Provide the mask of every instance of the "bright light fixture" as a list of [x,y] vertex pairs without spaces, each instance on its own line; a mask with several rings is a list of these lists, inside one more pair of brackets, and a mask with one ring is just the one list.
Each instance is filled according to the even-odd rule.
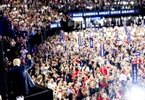
[[133,6],[134,2],[133,1],[130,2]]
[[126,92],[126,96],[128,100],[145,100],[145,96],[144,93],[145,95],[145,90],[142,88],[138,86],[133,86],[130,90]]

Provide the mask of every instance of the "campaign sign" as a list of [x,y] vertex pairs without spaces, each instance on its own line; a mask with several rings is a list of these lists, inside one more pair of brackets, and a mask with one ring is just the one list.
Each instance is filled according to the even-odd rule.
[[132,63],[132,82],[133,84],[137,84],[137,64]]
[[139,52],[134,52],[133,54],[136,56],[140,56],[142,54]]
[[90,38],[90,48],[93,48],[93,38]]
[[100,10],[98,11],[82,12],[71,12],[67,14],[71,17],[84,17],[97,16],[108,16],[112,15],[110,16],[117,15],[121,15],[134,14],[140,14],[140,9],[128,9],[124,10],[115,10],[101,11]]
[[81,46],[82,45],[81,36],[78,36],[78,45]]
[[100,56],[103,57],[105,56],[104,48],[104,44],[102,42],[100,45]]
[[51,24],[50,27],[51,28],[60,28],[61,26],[61,24],[59,23],[53,23],[55,24]]

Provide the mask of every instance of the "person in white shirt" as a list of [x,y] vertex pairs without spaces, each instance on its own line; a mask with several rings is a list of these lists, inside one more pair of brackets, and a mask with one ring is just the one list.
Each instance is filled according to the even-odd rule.
[[119,80],[122,81],[127,81],[127,76],[125,74],[121,73],[119,77]]
[[56,84],[53,79],[50,79],[50,80],[47,85],[47,87],[53,90],[55,89],[57,85]]

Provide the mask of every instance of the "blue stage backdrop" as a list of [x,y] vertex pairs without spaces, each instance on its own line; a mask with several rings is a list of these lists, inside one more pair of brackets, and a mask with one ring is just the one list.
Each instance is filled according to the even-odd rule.
[[116,10],[102,11],[98,10],[100,11],[96,11],[82,12],[71,12],[67,14],[71,17],[84,17],[97,16],[107,16],[120,15],[125,15],[136,14],[140,14],[140,9],[128,9],[126,10]]

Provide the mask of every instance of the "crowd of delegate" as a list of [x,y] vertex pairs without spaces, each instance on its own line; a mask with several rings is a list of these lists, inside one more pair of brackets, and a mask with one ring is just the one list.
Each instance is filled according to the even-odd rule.
[[[127,98],[126,94],[124,90],[132,86],[132,71],[131,67],[133,58],[134,60],[138,59],[139,63],[138,74],[138,80],[141,87],[145,87],[144,85],[145,81],[144,67],[145,57],[144,59],[145,51],[145,37],[144,39],[145,33],[144,26],[132,26],[109,28],[94,29],[90,29],[75,31],[67,33],[62,30],[60,32],[61,35],[57,35],[50,37],[43,43],[37,46],[37,44],[30,49],[29,35],[32,35],[37,33],[41,33],[41,30],[52,22],[59,21],[62,17],[64,18],[63,14],[61,14],[54,10],[52,10],[50,6],[43,6],[43,4],[37,0],[35,2],[30,0],[26,3],[13,2],[7,5],[2,5],[0,9],[4,12],[4,15],[8,22],[8,27],[13,27],[7,31],[7,35],[2,37],[4,45],[4,53],[6,65],[6,71],[12,67],[12,63],[13,57],[20,57],[22,65],[25,64],[25,60],[27,53],[32,54],[32,58],[34,62],[34,67],[30,70],[30,74],[35,83],[39,84],[45,87],[47,87],[53,90],[54,99],[59,100],[123,100]],[[104,44],[103,54],[104,55],[100,54],[101,50],[100,45]],[[138,57],[133,54],[138,51],[141,54]],[[90,44],[90,37],[93,40]],[[130,34],[130,38],[128,40],[128,34]]]
[[52,6],[54,9],[58,9],[58,11],[67,12],[84,11],[100,10],[114,10],[127,9],[131,9],[135,8],[142,7],[144,3],[144,1],[136,0],[54,0],[54,2],[50,0],[51,5],[54,5]]
[[[52,8],[52,9],[56,10],[60,12],[65,12],[65,13],[69,12],[84,11],[101,10],[113,10],[128,9],[132,9],[136,8],[143,7],[145,3],[144,4],[144,0],[34,0],[36,1],[32,0],[24,0],[24,4],[25,3],[29,5],[27,6],[31,6],[32,3],[35,3],[40,1],[44,4],[42,5],[46,5]],[[6,0],[6,4],[8,4],[10,2],[15,1],[19,2],[19,3],[23,1],[23,0],[12,0],[10,1]]]
[[[46,27],[48,29],[50,28],[50,24],[60,22],[62,19],[62,17],[65,21],[65,18],[63,14],[58,12],[54,10],[49,6],[44,6],[42,2],[36,1],[29,1],[28,3],[22,2],[17,2],[14,0],[13,2],[11,1],[7,3],[9,4],[4,4],[0,6],[0,15],[1,13],[0,20],[2,24],[3,22],[3,24],[0,29],[0,34],[2,34],[3,35],[4,43],[5,56],[9,56],[7,57],[12,61],[14,57],[18,56],[20,54],[21,56],[24,55],[29,52],[29,53],[31,52],[34,45],[30,45],[33,44],[37,44],[41,43],[39,41],[41,40],[36,41],[32,41],[33,36],[38,35],[42,36],[40,35],[45,31]],[[25,59],[25,56],[21,58]],[[21,52],[21,53],[19,52],[20,50]]]
[[[53,37],[49,37],[43,44],[39,45],[36,51],[32,54],[35,62],[34,70],[33,68],[30,73],[33,80],[37,83],[52,89],[54,92],[54,97],[60,100],[75,100],[125,100],[125,90],[132,86],[132,60],[137,60],[138,58],[139,63],[138,75],[138,79],[141,86],[144,87],[145,79],[144,81],[145,76],[144,71],[144,62],[145,58],[144,57],[145,51],[144,47],[145,43],[144,34],[144,27],[140,26],[136,27],[127,27],[129,34],[132,34],[129,41],[123,27],[109,28],[105,28],[98,30],[83,30],[77,32],[73,32],[67,33],[62,31],[60,32],[65,34],[65,39],[61,40],[62,37],[59,34]],[[100,51],[101,51],[100,46],[103,41],[104,47],[104,57],[101,56]],[[93,43],[92,47],[90,47],[90,38],[93,38]],[[133,53],[139,52],[142,54],[138,57]],[[81,43],[79,42],[78,37],[81,37]],[[104,34],[102,38],[102,30],[104,30]],[[118,33],[118,35],[115,34]]]
[[[132,86],[132,60],[138,60],[139,64],[138,73],[138,80],[141,87],[145,87],[144,83],[145,83],[144,65],[145,57],[144,59],[145,51],[144,47],[145,43],[144,35],[145,31],[143,26],[137,26],[133,27],[127,27],[128,33],[126,34],[124,27],[108,28],[104,28],[97,30],[92,30],[88,29],[88,30],[75,31],[68,33],[61,30],[61,34],[64,34],[64,38],[60,35],[56,35],[52,37],[48,37],[48,38],[44,43],[37,46],[31,51],[34,63],[34,67],[30,70],[30,74],[35,83],[36,83],[53,90],[54,99],[59,100],[124,100],[128,97],[125,91]],[[100,45],[104,44],[104,56],[100,55],[101,50]],[[141,53],[139,56],[134,55],[135,51]],[[93,42],[90,47],[90,38],[93,38]],[[130,40],[127,39],[127,34],[130,34]],[[25,64],[25,60],[21,60],[22,64]],[[7,69],[11,65],[9,61]],[[81,37],[81,43],[78,38],[78,37]],[[102,35],[102,30],[104,31],[103,36]],[[27,51],[26,49],[22,51]],[[17,42],[14,43],[17,44]]]

